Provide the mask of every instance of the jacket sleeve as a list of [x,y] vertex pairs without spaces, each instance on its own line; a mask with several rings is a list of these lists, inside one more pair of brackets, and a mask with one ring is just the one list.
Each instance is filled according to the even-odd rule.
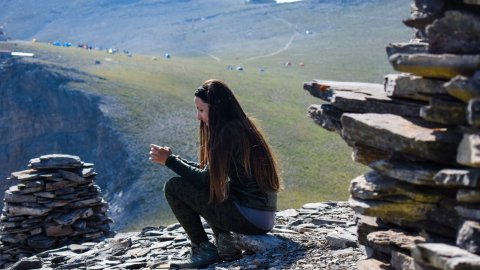
[[180,160],[187,164],[191,166],[193,166],[197,168],[200,168],[200,163],[186,160],[187,159],[182,158],[179,156],[177,156]]
[[208,168],[202,169],[191,165],[186,162],[178,156],[174,155],[170,155],[167,159],[165,165],[174,172],[180,176],[184,178],[188,179],[192,181],[197,181],[197,179],[204,182],[208,182]]

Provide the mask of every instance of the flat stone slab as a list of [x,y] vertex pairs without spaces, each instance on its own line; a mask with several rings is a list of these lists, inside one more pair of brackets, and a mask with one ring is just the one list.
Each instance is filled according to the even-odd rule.
[[460,134],[454,130],[437,124],[430,123],[420,119],[401,117],[397,115],[387,114],[375,114],[371,113],[363,114],[344,113],[341,118],[342,126],[342,137],[351,145],[365,145],[390,152],[399,152],[434,161],[441,163],[451,164],[455,164],[455,159],[457,146],[460,141]]
[[428,185],[426,186],[438,185],[433,179],[436,174],[441,170],[442,166],[435,166],[429,163],[416,163],[404,161],[400,162],[399,161],[385,160],[381,160],[368,164],[371,168],[382,173],[383,174],[396,179],[413,184],[418,185]]
[[466,103],[467,103],[473,98],[480,97],[480,80],[478,79],[469,78],[462,76],[456,76],[444,85],[445,89],[447,90],[448,94]]
[[424,119],[428,121],[448,125],[467,125],[467,119],[466,115],[467,111],[467,106],[462,102],[455,100],[450,100],[441,98],[432,97],[430,100],[429,105],[421,108],[420,112],[420,116]]
[[381,95],[384,91],[383,85],[379,84],[370,83],[350,82],[331,81],[321,80],[312,80],[314,81],[304,83],[304,89],[310,92],[311,96],[317,97],[323,100],[330,102],[332,97],[335,92],[345,92],[362,93],[368,95]]
[[352,159],[356,162],[369,166],[369,164],[373,163],[377,161],[390,158],[391,154],[391,153],[383,150],[368,146],[362,145],[354,145],[356,146],[352,146]]
[[37,158],[31,159],[29,163],[29,167],[35,169],[48,169],[69,168],[77,168],[82,167],[83,164],[79,157],[70,155],[62,154],[50,154],[48,155],[44,155]]
[[233,234],[235,241],[236,246],[242,249],[247,250],[254,252],[260,252],[264,251],[268,249],[273,249],[283,243],[283,241],[277,237],[269,234],[263,235],[251,235],[237,234]]
[[415,43],[390,43],[386,48],[387,56],[389,57],[394,54],[399,53],[413,54],[416,53],[427,53],[428,51],[428,43],[424,42],[417,42]]
[[467,189],[463,188],[465,189],[459,189],[456,196],[456,200],[459,202],[474,203],[480,203],[480,190],[478,189]]
[[416,75],[431,78],[450,79],[459,75],[468,76],[468,77],[473,75],[480,65],[480,55],[460,55],[446,54],[442,55],[434,54],[394,54],[389,59],[389,60],[396,71],[412,73]]
[[420,108],[420,104],[402,100],[395,100],[390,98],[385,94],[384,85],[371,83],[349,82],[315,80],[304,84],[304,89],[310,92],[310,94],[323,100],[330,102],[333,106],[342,111],[350,112],[375,113],[390,113],[409,116],[418,116]]
[[390,230],[384,230],[372,232],[367,235],[368,246],[369,246],[384,253],[389,254],[393,251],[397,251],[408,252],[417,244],[426,242],[428,240],[426,238],[417,234],[408,233],[408,232],[397,229],[392,229]]
[[431,95],[448,95],[447,89],[443,86],[447,81],[435,79],[430,79],[417,76],[409,74],[401,73],[403,74],[389,74],[385,76],[385,91],[387,96],[395,98],[403,98],[421,101],[429,101]]
[[409,200],[398,201],[396,202],[381,200],[363,200],[351,198],[349,200],[350,205],[354,211],[358,214],[377,217],[390,221],[396,224],[400,224],[404,221],[414,222],[424,220],[427,218],[427,213],[434,209],[434,204],[419,203]]
[[471,253],[458,247],[440,243],[424,243],[416,245],[416,247],[412,249],[412,255],[415,260],[429,266],[436,267],[443,270],[480,269],[480,256]]
[[398,196],[406,197],[415,201],[429,203],[435,203],[441,200],[441,192],[434,189],[432,187],[424,188],[393,179],[382,175],[380,173],[373,171],[360,176],[352,180],[350,187],[350,193],[353,197],[365,200],[374,199],[379,199]]
[[308,111],[309,116],[315,123],[319,125],[323,128],[329,131],[334,131],[340,133],[342,128],[340,120],[341,114],[342,116],[343,111],[330,104],[322,104],[318,105],[314,104],[309,106]]

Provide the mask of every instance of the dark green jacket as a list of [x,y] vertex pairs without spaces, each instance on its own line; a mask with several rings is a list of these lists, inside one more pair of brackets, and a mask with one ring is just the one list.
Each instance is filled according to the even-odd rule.
[[[234,200],[243,206],[255,209],[267,211],[277,211],[277,193],[274,191],[261,191],[256,181],[252,177],[248,177],[242,165],[241,159],[241,155],[238,150],[238,142],[234,139],[242,135],[237,124],[231,123],[225,126],[222,130],[222,136],[229,136],[225,138],[231,138],[231,145],[224,146],[223,151],[229,151],[229,156],[231,156],[230,165],[230,169],[228,183],[229,196]],[[195,181],[202,181],[205,185],[209,186],[208,170],[208,166],[202,169],[198,163],[187,161],[175,155],[172,155],[167,158],[165,165],[180,176]]]

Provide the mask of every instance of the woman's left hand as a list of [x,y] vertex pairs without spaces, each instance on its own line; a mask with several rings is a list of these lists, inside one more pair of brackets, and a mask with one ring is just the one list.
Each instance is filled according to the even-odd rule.
[[172,153],[171,149],[168,147],[164,147],[153,144],[150,145],[150,150],[149,155],[150,153],[150,157],[149,159],[153,162],[158,163],[164,166],[167,159]]

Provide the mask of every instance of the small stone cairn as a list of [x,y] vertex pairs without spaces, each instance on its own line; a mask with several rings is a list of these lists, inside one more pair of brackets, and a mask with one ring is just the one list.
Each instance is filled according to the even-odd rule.
[[407,43],[390,44],[387,48],[389,60],[394,69],[402,73],[385,75],[384,84],[337,82],[315,80],[304,84],[304,89],[328,103],[310,106],[309,115],[317,123],[328,130],[337,132],[353,149],[353,159],[370,167],[371,171],[353,180],[350,187],[351,198],[349,202],[357,216],[358,242],[365,247],[365,254],[370,258],[357,262],[359,269],[468,269],[480,269],[480,0],[414,0],[412,6],[411,16],[403,22],[416,30],[416,38]]
[[109,225],[112,221],[106,215],[108,204],[100,197],[100,188],[94,184],[95,171],[92,164],[82,162],[79,157],[69,155],[53,154],[39,157],[30,160],[27,170],[12,173],[10,178],[15,179],[22,183],[5,190],[4,206],[0,220],[0,268],[36,253],[63,246],[76,243],[99,241],[112,234]]

